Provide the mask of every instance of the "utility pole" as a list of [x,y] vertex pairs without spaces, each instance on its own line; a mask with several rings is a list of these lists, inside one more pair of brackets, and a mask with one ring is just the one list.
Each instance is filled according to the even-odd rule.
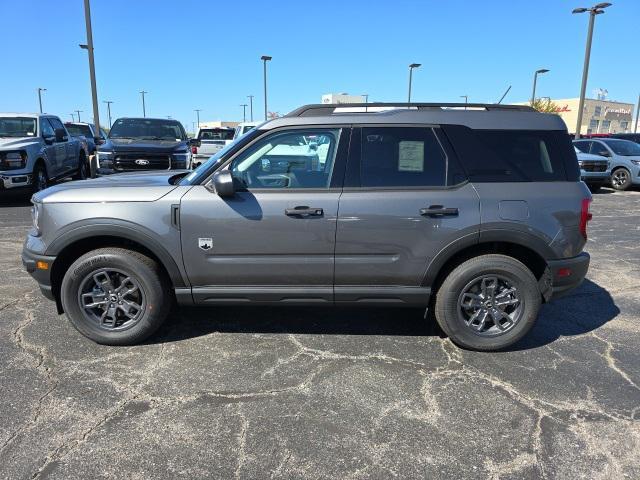
[[142,98],[143,116],[145,119],[146,117],[146,113],[145,98],[145,94],[150,92],[148,92],[143,90],[139,92],[141,94]]
[[246,122],[246,107],[249,105],[245,104],[241,104],[240,106],[243,108],[243,123]]
[[41,93],[42,91],[46,91],[48,89],[44,88],[38,87],[37,92],[38,90],[39,107],[40,113],[43,113],[42,102]]
[[253,114],[253,101],[254,95],[248,95],[248,97],[250,101],[250,119],[252,123],[254,121]]
[[112,123],[110,108],[110,105],[115,102],[112,101],[104,101],[102,102],[107,104],[108,112],[109,129],[110,127],[111,129]]
[[264,98],[264,119],[266,122],[268,113],[267,106],[267,62],[272,60],[272,57],[264,55],[260,57],[263,62],[263,76]]
[[80,117],[80,113],[84,111],[76,110],[75,109],[76,114],[77,112],[78,120],[76,121],[81,122]]
[[[97,89],[95,72],[94,51],[91,20],[90,5],[90,0],[84,0],[85,19],[86,27],[87,45],[80,45],[80,47],[88,51],[90,76],[92,95],[93,117],[93,122],[95,127],[95,131],[99,134],[100,130],[99,114],[97,94]],[[80,121],[80,117],[78,115],[78,121]]]
[[72,122],[75,122],[75,118],[73,113],[70,113],[70,114],[72,118]]
[[200,122],[199,113],[203,110],[201,109],[195,109],[194,111],[196,112],[197,116],[197,127],[199,130],[200,126]]

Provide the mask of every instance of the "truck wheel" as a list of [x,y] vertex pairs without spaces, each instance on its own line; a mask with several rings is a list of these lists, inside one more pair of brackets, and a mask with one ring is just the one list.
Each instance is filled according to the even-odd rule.
[[49,183],[49,179],[47,174],[46,167],[41,163],[37,163],[33,171],[32,178],[32,189],[34,193],[41,191],[47,188]]
[[155,332],[165,320],[171,307],[172,297],[167,279],[156,262],[137,252],[119,248],[102,248],[87,253],[78,258],[68,269],[63,279],[60,296],[64,310],[72,324],[80,333],[98,343],[108,345],[132,345],[143,341]]
[[73,177],[74,180],[84,180],[90,177],[90,168],[85,155],[82,151],[79,156],[78,163],[79,167],[77,173]]
[[631,184],[631,175],[629,171],[625,168],[618,168],[612,172],[611,181],[613,188],[620,191],[626,190]]
[[446,278],[437,292],[435,304],[435,317],[443,331],[458,345],[475,350],[488,351],[503,349],[518,341],[531,329],[537,317],[541,302],[541,295],[536,278],[526,266],[514,258],[504,255],[490,254],[476,257],[466,261],[454,269]]

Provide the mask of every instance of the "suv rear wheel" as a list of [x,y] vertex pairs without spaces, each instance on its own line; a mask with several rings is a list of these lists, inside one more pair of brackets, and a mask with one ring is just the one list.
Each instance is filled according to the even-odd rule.
[[532,327],[537,317],[541,302],[541,296],[536,278],[526,266],[514,258],[503,255],[491,254],[472,258],[459,265],[446,277],[437,294],[435,304],[435,316],[440,326],[454,343],[467,348],[484,351],[498,350],[507,347],[522,338]]
[[113,345],[131,345],[143,341],[155,332],[165,320],[170,309],[172,297],[165,276],[156,262],[137,252],[119,248],[104,248],[89,252],[78,258],[68,269],[63,280],[60,294],[63,307],[70,321],[79,332],[100,344]]

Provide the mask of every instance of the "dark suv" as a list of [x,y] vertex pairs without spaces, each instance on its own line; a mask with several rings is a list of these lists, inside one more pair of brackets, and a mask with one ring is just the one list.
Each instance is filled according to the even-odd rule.
[[375,113],[361,105],[309,105],[262,125],[227,146],[192,173],[156,172],[120,175],[53,187],[34,196],[34,226],[24,246],[23,262],[48,296],[83,335],[103,344],[132,344],[146,339],[164,321],[174,300],[183,305],[336,305],[401,306],[427,308],[454,342],[469,348],[488,350],[502,349],[522,338],[535,322],[542,303],[579,285],[588,270],[589,256],[584,251],[591,194],[581,179],[576,156],[561,118],[521,106],[438,104],[377,104]]

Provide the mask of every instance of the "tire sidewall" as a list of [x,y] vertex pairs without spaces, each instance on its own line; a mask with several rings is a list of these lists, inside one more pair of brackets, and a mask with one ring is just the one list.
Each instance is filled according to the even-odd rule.
[[[107,251],[96,251],[82,256],[71,265],[64,277],[61,288],[61,300],[65,312],[74,327],[82,334],[99,343],[113,345],[128,345],[141,342],[156,331],[165,319],[169,306],[169,296],[157,271],[153,268],[135,256],[124,253],[115,253]],[[94,271],[101,268],[110,268],[120,270],[133,277],[138,281],[145,297],[146,307],[142,317],[136,324],[125,330],[116,331],[112,332],[101,328],[86,318],[77,300],[79,288],[84,279]]]
[[[480,350],[497,350],[505,348],[521,339],[532,327],[537,318],[541,302],[541,297],[535,277],[523,264],[514,259],[507,257],[492,255],[486,257],[495,257],[482,262],[480,257],[464,263],[453,270],[442,285],[436,300],[436,318],[445,332],[456,343],[465,347]],[[463,288],[470,282],[478,277],[493,274],[504,277],[518,290],[521,301],[524,307],[521,318],[513,328],[504,334],[493,337],[481,336],[475,333],[459,318],[458,309],[458,300]]]
[[[46,169],[43,165],[39,163],[34,169],[32,175],[32,189],[34,193],[36,193],[45,189],[49,186],[49,178]],[[45,188],[40,189],[39,175],[41,171],[44,176],[45,180]]]
[[627,189],[630,187],[631,183],[631,176],[630,171],[623,167],[617,169],[612,172],[612,178],[616,172],[623,171],[626,173],[626,182],[622,185],[618,186],[614,185],[613,178],[611,183],[613,188],[616,190],[622,191]]

